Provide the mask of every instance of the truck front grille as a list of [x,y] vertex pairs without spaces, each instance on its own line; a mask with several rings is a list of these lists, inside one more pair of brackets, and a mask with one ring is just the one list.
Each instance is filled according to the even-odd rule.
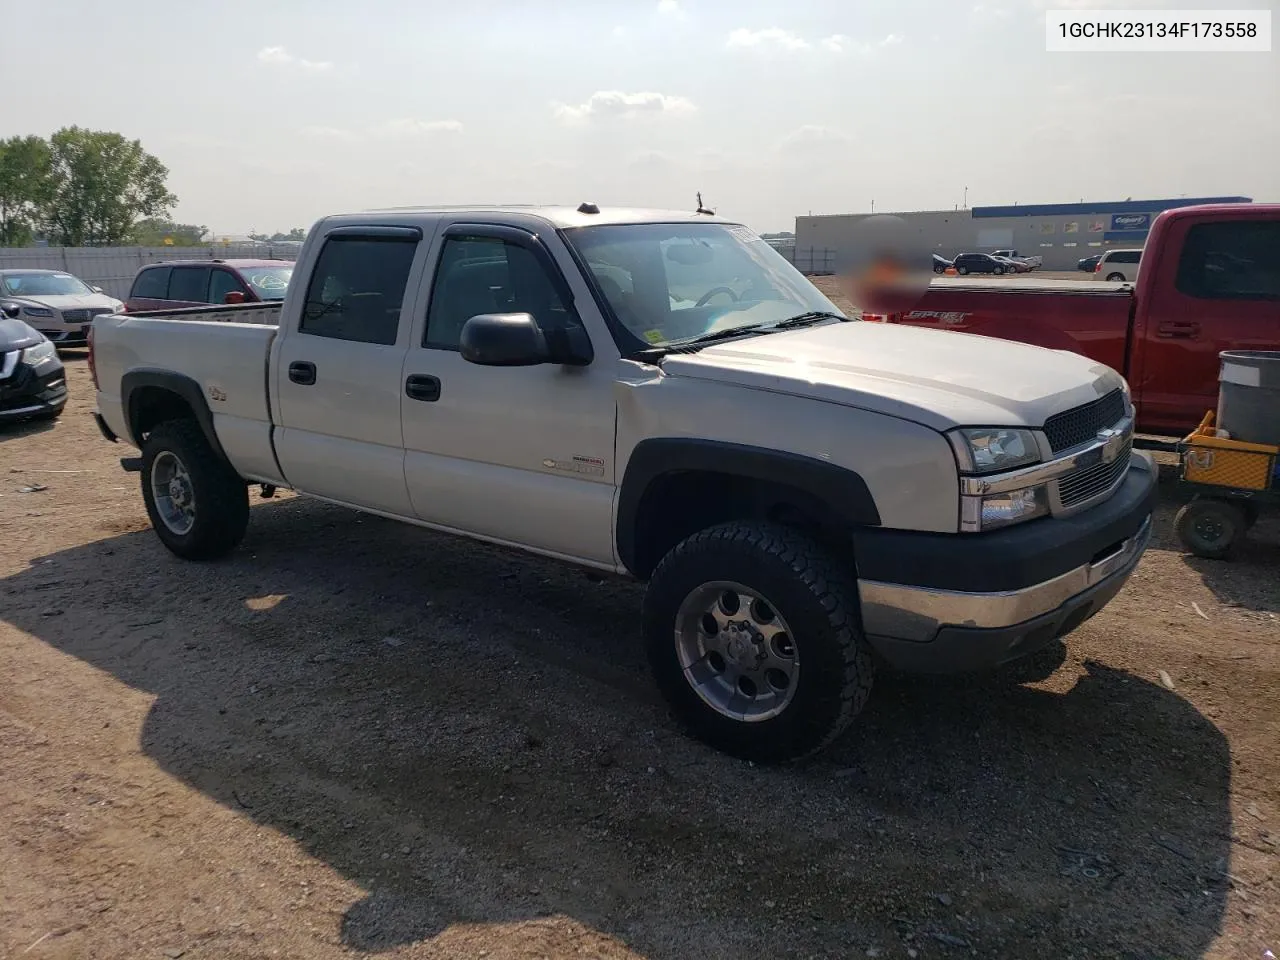
[[1125,417],[1126,407],[1122,390],[1116,389],[1095,401],[1050,417],[1045,423],[1044,430],[1052,451],[1056,453],[1094,440],[1099,430],[1113,426]]
[[1126,442],[1116,458],[1109,463],[1102,462],[1078,470],[1062,478],[1058,483],[1058,496],[1063,509],[1067,509],[1111,490],[1122,480],[1130,464],[1132,441]]

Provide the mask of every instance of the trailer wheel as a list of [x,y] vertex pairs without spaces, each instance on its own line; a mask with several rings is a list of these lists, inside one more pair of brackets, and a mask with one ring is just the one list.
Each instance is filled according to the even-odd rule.
[[214,451],[198,425],[190,420],[172,420],[157,425],[143,442],[141,482],[146,509],[157,536],[168,549],[184,559],[199,560],[216,559],[230,552],[243,538],[249,518],[247,486],[226,461]]
[[1188,550],[1197,556],[1209,559],[1226,559],[1243,536],[1248,526],[1246,514],[1238,505],[1223,500],[1211,499],[1197,499],[1183,506],[1177,514],[1175,524],[1179,539]]

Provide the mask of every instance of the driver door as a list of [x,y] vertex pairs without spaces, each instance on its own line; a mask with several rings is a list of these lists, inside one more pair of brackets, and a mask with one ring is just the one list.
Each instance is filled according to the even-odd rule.
[[613,368],[600,359],[586,366],[485,367],[466,362],[457,349],[462,328],[471,315],[527,311],[544,330],[582,324],[567,284],[541,238],[509,226],[453,224],[438,241],[424,332],[406,357],[401,404],[407,486],[415,513],[431,524],[613,569],[613,523],[615,412]]

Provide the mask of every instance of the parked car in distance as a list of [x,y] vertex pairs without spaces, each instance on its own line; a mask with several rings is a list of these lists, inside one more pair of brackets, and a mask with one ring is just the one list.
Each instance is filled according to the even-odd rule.
[[619,623],[638,621],[656,681],[685,727],[720,749],[754,760],[775,761],[810,755],[828,744],[859,714],[872,684],[873,651],[899,668],[942,674],[992,666],[1044,647],[1101,609],[1126,581],[1149,540],[1157,480],[1150,458],[1130,451],[1132,412],[1121,376],[1088,358],[996,340],[850,320],[748,227],[713,215],[603,208],[588,202],[577,208],[398,209],[324,218],[312,228],[276,323],[218,322],[260,308],[247,305],[99,318],[90,338],[100,429],[142,448],[121,466],[140,471],[143,499],[158,539],[178,557],[208,560],[234,549],[251,519],[247,486],[286,487],[359,509],[649,582],[642,610],[618,609]]
[[937,254],[932,254],[932,266],[934,274],[943,274],[949,268],[953,267],[953,262]]
[[1014,258],[997,255],[993,255],[993,258],[1004,264],[1008,272],[1019,273],[1029,272],[1031,268],[1030,264],[1025,261]]
[[953,263],[957,273],[962,276],[970,274],[1004,274],[1011,271],[1008,264],[990,255],[982,253],[963,253],[954,258]]
[[1025,280],[1019,283],[935,278],[923,293],[878,291],[875,302],[863,304],[863,318],[935,328],[1025,342],[1053,349],[1080,353],[1123,374],[1131,385],[1139,433],[1186,437],[1216,405],[1222,350],[1280,350],[1280,204],[1205,204],[1165,211],[1155,218],[1142,255],[1142,269],[1133,285],[1073,280]]
[[1024,255],[1013,249],[994,251],[993,255],[999,257],[1001,256],[1026,263],[1032,269],[1040,268],[1043,264],[1043,258],[1039,256]]
[[1094,270],[1095,274],[1109,282],[1126,282],[1131,283],[1136,280],[1142,253],[1142,249],[1119,249],[1108,251],[1102,255]]
[[85,344],[89,326],[95,316],[119,312],[123,305],[121,301],[104,293],[101,288],[88,284],[68,272],[42,269],[11,268],[0,270],[0,311],[7,316],[21,320],[38,331],[57,346],[81,346]]
[[1097,254],[1080,259],[1077,264],[1077,270],[1084,272],[1093,273],[1102,256],[1101,254]]
[[0,309],[0,423],[21,420],[55,418],[63,411],[67,397],[64,369],[53,342],[27,323],[12,315],[14,311],[11,305]]
[[128,313],[202,306],[209,304],[232,304],[283,301],[295,265],[291,261],[258,259],[210,260],[176,260],[144,266],[135,276],[126,305]]

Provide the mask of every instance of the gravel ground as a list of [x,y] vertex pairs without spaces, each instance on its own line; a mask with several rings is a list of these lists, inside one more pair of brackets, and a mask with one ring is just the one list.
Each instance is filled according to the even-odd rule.
[[173,559],[149,532],[136,481],[115,463],[131,451],[102,442],[89,417],[93,397],[83,360],[69,362],[73,402],[55,427],[8,428],[0,440],[0,956],[36,958],[485,957],[716,958],[817,957],[1257,958],[1280,942],[1280,522],[1266,520],[1234,564],[1187,559],[1171,539],[1171,510],[1161,509],[1155,543],[1124,593],[1060,647],[994,676],[938,681],[882,676],[858,727],[819,761],[800,768],[754,769],[680,737],[650,686],[639,644],[637,587],[292,497],[257,502],[246,543],[229,561],[200,565]]

